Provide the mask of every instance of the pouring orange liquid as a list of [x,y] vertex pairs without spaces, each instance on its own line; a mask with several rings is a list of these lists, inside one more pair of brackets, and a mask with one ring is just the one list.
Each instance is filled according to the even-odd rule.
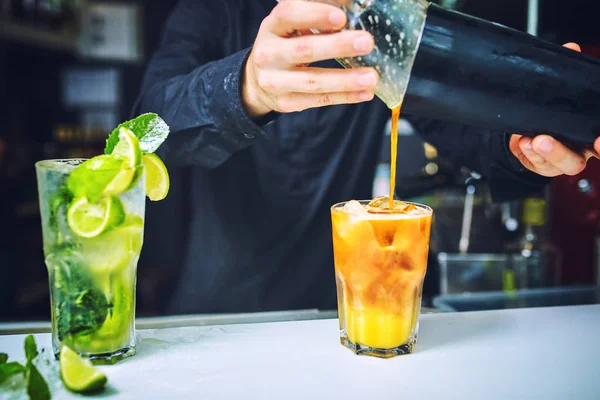
[[395,189],[396,173],[397,146],[398,138],[398,125],[401,107],[400,105],[392,109],[391,130],[391,151],[390,174],[390,183],[389,204],[389,208],[392,209],[393,207],[394,193]]
[[429,207],[394,200],[399,116],[401,106],[392,109],[390,192],[388,197],[381,197],[368,202],[353,202],[352,208],[347,204],[332,208],[333,238],[339,309],[340,327],[343,332],[341,343],[357,352],[385,357],[411,352],[416,339],[423,280],[426,271],[432,211]]

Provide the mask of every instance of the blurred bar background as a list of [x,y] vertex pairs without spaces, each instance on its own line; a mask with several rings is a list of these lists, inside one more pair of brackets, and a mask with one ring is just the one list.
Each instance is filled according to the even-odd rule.
[[[176,1],[0,0],[0,322],[49,319],[47,275],[43,257],[34,162],[42,158],[87,157],[101,152],[108,132],[121,121],[128,119],[148,60],[159,43],[162,25]],[[443,281],[438,254],[460,255],[459,246],[468,187],[473,187],[470,245],[465,260],[467,270],[481,268],[480,254],[488,255],[484,264],[490,266],[498,258],[504,271],[506,246],[525,234],[521,217],[522,204],[491,204],[475,180],[465,184],[469,174],[439,158],[435,149],[420,140],[409,124],[404,124],[399,142],[398,186],[401,197],[424,199],[436,209],[433,243],[434,258],[430,265],[431,297],[454,284]],[[600,162],[592,160],[588,169],[578,176],[557,178],[543,197],[547,202],[547,222],[542,228],[561,253],[558,285],[595,285],[599,278],[600,264],[595,245],[599,236],[600,202],[597,197],[600,186]],[[144,248],[138,271],[138,316],[160,316],[179,274],[182,254],[181,247],[186,238],[186,188],[189,183],[186,169],[169,166],[172,182],[171,193],[165,202],[148,204]],[[589,0],[573,0],[567,3],[556,0],[439,0],[441,5],[536,34],[555,43],[578,42],[585,53],[600,57],[600,14],[597,3]],[[506,282],[483,284],[478,280],[469,281],[461,275],[467,286],[463,291],[506,290]],[[385,140],[381,155],[381,175],[375,176],[374,193],[384,179],[389,155],[389,143]]]

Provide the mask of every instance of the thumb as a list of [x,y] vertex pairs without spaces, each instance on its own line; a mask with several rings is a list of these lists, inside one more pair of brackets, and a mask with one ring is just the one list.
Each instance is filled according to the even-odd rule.
[[565,44],[562,46],[578,52],[581,52],[581,47],[576,43],[570,42]]

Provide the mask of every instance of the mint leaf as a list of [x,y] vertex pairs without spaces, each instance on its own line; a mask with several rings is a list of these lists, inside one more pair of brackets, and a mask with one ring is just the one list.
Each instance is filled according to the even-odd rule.
[[5,381],[11,377],[20,373],[24,373],[25,369],[22,365],[17,362],[6,363],[0,364],[0,385]]
[[27,392],[31,400],[49,400],[51,396],[49,388],[45,380],[38,370],[34,364],[29,362],[28,364],[27,383]]
[[169,135],[169,126],[157,114],[151,113],[147,113],[139,116],[131,120],[122,123],[116,128],[112,132],[106,142],[105,154],[111,154],[119,140],[118,136],[119,132],[119,128],[124,127],[132,131],[139,140],[140,147],[143,153],[151,153],[155,152]]
[[62,181],[60,188],[50,197],[43,200],[46,201],[49,209],[49,217],[48,224],[53,236],[53,242],[60,244],[64,241],[64,235],[61,231],[61,225],[66,225],[66,218],[67,208],[73,198],[73,197],[66,185]]
[[0,353],[0,384],[4,383],[8,379],[16,375],[24,373],[25,377],[27,391],[30,400],[48,400],[52,397],[47,383],[33,362],[38,354],[37,346],[33,335],[28,335],[25,340],[24,345],[27,362],[25,367],[17,362],[6,362],[9,356],[4,353]]
[[93,279],[85,272],[84,261],[78,253],[70,249],[65,249],[58,253],[54,257],[50,256],[47,260],[54,266],[54,281],[52,294],[55,306],[54,312],[57,325],[57,335],[60,342],[70,335],[80,335],[87,334],[96,330],[103,324],[112,308],[103,292],[97,288]]
[[24,344],[27,361],[29,363],[38,355],[37,344],[36,346],[35,338],[31,334],[26,337],[25,342]]

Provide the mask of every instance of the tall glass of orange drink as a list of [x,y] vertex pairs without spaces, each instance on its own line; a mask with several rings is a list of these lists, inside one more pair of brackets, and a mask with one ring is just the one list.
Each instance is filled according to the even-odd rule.
[[341,343],[356,353],[386,358],[412,352],[417,340],[423,282],[426,273],[431,225],[433,210],[428,206],[395,200],[391,209],[388,205],[388,198],[379,198],[372,201],[352,201],[336,204],[331,208],[333,241]]

